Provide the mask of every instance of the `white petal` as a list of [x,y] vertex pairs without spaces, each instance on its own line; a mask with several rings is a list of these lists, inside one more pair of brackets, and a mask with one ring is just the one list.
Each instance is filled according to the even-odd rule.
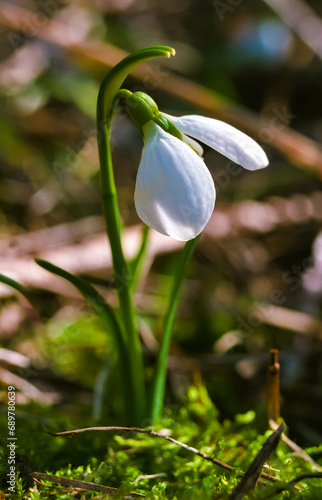
[[214,209],[215,197],[215,189],[212,177],[203,160],[187,144],[162,130],[161,128],[151,121],[144,126],[145,143],[137,176],[134,199],[137,212],[142,221],[154,229],[161,233],[182,241],[190,240],[199,234],[207,223]]
[[256,170],[268,166],[268,160],[264,150],[260,147],[258,143],[245,134],[230,125],[218,120],[197,115],[190,115],[179,117],[173,117],[169,115],[165,115],[175,126],[180,132],[194,137],[238,164],[249,170]]

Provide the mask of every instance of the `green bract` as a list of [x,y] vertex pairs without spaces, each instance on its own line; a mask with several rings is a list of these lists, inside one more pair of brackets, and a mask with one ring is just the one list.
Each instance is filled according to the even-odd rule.
[[157,105],[153,99],[149,96],[143,92],[137,91],[139,92],[132,93],[126,100],[126,107],[130,117],[138,126],[143,127],[148,121],[153,120],[158,113],[158,109]]
[[150,121],[154,122],[166,132],[182,140],[182,135],[169,119],[163,114],[159,112],[158,107],[154,100],[148,95],[140,91],[138,91],[133,93],[126,98],[126,107],[132,121],[142,128]]

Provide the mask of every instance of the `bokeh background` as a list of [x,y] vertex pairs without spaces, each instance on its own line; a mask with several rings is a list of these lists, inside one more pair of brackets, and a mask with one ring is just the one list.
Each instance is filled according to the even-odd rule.
[[[27,408],[31,404],[69,415],[71,419],[89,421],[93,416],[117,415],[117,389],[108,385],[109,401],[116,401],[112,409],[102,405],[103,382],[111,370],[111,342],[95,317],[72,287],[37,267],[33,260],[37,256],[86,277],[101,290],[111,304],[116,305],[110,255],[101,214],[95,117],[97,92],[102,78],[127,53],[154,44],[173,46],[178,54],[169,60],[161,60],[139,67],[123,85],[131,90],[142,90],[150,94],[162,110],[172,114],[197,113],[227,121],[252,136],[263,146],[270,160],[270,167],[256,173],[244,171],[213,151],[206,149],[205,160],[218,187],[215,212],[202,236],[185,281],[171,349],[166,405],[175,409],[191,384],[204,384],[223,419],[252,410],[265,422],[266,379],[270,348],[280,350],[282,411],[294,439],[306,446],[320,443],[322,410],[322,325],[321,321],[322,265],[322,149],[322,38],[321,1],[287,0],[281,6],[274,0],[177,0],[115,0],[27,1],[2,1],[0,8],[0,141],[0,270],[28,287],[39,315],[16,292],[1,284],[0,328],[1,358],[0,379],[18,388],[18,403]],[[162,322],[180,243],[153,232],[136,299],[147,367],[152,366],[162,332]],[[120,106],[113,127],[113,156],[128,257],[135,255],[142,227],[133,207],[134,185],[142,148],[142,137]]]

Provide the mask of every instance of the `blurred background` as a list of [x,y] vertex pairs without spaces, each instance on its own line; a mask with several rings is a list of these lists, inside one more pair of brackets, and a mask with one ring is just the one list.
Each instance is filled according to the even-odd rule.
[[[102,408],[103,383],[111,369],[111,342],[95,317],[72,286],[38,268],[32,259],[40,257],[89,279],[113,305],[117,303],[100,204],[95,116],[98,88],[105,73],[128,53],[147,46],[161,44],[176,48],[176,58],[158,60],[135,70],[123,85],[129,89],[146,91],[158,104],[160,109],[171,114],[197,113],[226,121],[258,140],[268,155],[271,166],[257,173],[245,171],[217,153],[206,149],[205,159],[217,186],[217,200],[214,214],[202,236],[185,281],[171,349],[166,405],[175,410],[190,385],[204,383],[223,420],[252,409],[265,422],[266,379],[270,348],[280,349],[282,413],[290,428],[291,436],[305,447],[320,443],[322,410],[322,325],[321,320],[322,274],[322,114],[322,6],[320,1],[286,0],[281,7],[276,0],[177,0],[74,0],[2,1],[0,9],[0,233],[0,271],[29,288],[39,316],[22,297],[6,286],[0,285],[1,399],[5,402],[7,383],[19,389],[17,402],[22,405],[38,404],[80,420],[107,415],[106,405]],[[151,231],[151,239],[136,299],[147,367],[154,363],[173,272],[180,243]],[[142,227],[133,205],[134,183],[142,149],[142,137],[120,105],[113,128],[114,165],[128,258],[136,254]],[[117,412],[117,395],[109,383],[110,400],[116,400],[111,412]]]

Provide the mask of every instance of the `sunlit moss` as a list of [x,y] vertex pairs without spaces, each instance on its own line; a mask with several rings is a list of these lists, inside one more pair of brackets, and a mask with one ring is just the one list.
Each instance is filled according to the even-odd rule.
[[[236,416],[235,421],[220,422],[218,412],[209,399],[205,387],[191,388],[188,392],[186,400],[179,408],[166,410],[166,417],[154,430],[162,432],[207,454],[235,467],[235,471],[229,472],[170,442],[147,435],[140,434],[88,433],[70,439],[52,437],[44,431],[39,420],[26,418],[26,413],[17,413],[17,431],[19,460],[16,498],[24,500],[48,500],[54,496],[62,500],[70,500],[75,497],[71,489],[38,486],[38,491],[33,489],[32,481],[26,474],[26,466],[32,471],[40,471],[55,475],[119,488],[119,494],[114,498],[122,498],[132,491],[144,494],[148,500],[201,500],[226,499],[240,480],[239,470],[246,470],[271,432],[258,432],[254,426],[254,412]],[[316,500],[321,498],[321,479],[304,479],[299,484],[301,490],[290,488],[283,493],[276,490],[294,478],[313,471],[311,465],[295,454],[282,441],[268,462],[268,467],[263,470],[284,481],[277,486],[271,483],[266,486],[259,485],[254,495],[250,494],[249,499],[283,499]],[[50,410],[42,409],[42,414],[51,428],[67,429],[75,426],[66,416],[53,419]],[[321,447],[310,450],[321,461]],[[6,457],[4,452],[1,467],[3,471],[6,467]],[[94,497],[99,493],[89,493]]]

